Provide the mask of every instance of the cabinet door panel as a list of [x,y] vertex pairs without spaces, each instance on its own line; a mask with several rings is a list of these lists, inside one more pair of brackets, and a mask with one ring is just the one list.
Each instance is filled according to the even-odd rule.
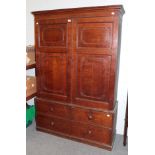
[[83,23],[79,23],[78,26],[78,47],[89,47],[102,48],[106,48],[110,49],[112,44],[112,23],[86,23],[88,24]]
[[67,40],[68,36],[67,32],[68,30],[67,19],[49,19],[47,20],[40,20],[36,22],[36,35],[37,33],[36,42],[36,46],[39,50],[41,52],[67,52],[66,47],[67,49]]
[[66,46],[66,24],[58,25],[60,24],[54,24],[50,25],[41,25],[40,28],[40,43],[39,41],[40,46]]
[[78,70],[77,83],[78,83],[77,88],[77,97],[82,98],[93,100],[105,101],[107,96],[109,84],[110,65],[111,61],[111,57],[109,56],[97,55],[99,56],[91,55],[78,55],[78,62],[77,66]]
[[115,18],[109,17],[97,17],[95,18],[78,18],[74,20],[73,27],[74,27],[73,36],[74,40],[73,45],[73,63],[72,80],[74,85],[72,87],[73,93],[72,97],[73,99],[73,103],[96,108],[112,109],[114,104],[115,76],[116,58],[117,54],[116,43],[117,43],[116,26]]
[[[76,39],[77,43],[76,46],[77,50],[81,49],[81,48],[85,50],[89,48],[89,49],[93,49],[95,50],[94,53],[98,53],[99,49],[103,52],[104,51],[111,51],[113,44],[113,34],[114,28],[113,30],[114,25],[113,18],[109,17],[97,17],[95,18],[78,18],[76,21]],[[93,50],[89,52],[93,52]]]
[[39,78],[38,84],[40,97],[48,96],[55,100],[64,100],[64,101],[69,99],[69,86],[68,88],[69,82],[69,76],[67,70],[68,69],[67,62],[68,62],[66,54],[55,53],[51,53],[47,54],[48,53],[43,53],[39,55],[39,60],[40,64],[39,69],[40,67],[38,74],[38,80]]

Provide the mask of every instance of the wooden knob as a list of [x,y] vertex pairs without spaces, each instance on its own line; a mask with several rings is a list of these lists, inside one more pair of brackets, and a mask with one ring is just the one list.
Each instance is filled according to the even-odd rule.
[[112,15],[115,15],[115,12],[111,12]]
[[52,120],[51,125],[52,126],[54,126],[54,122]]
[[71,21],[71,19],[68,19],[69,24]]
[[54,110],[53,106],[52,108],[51,106],[50,111],[53,112]]
[[110,117],[110,114],[105,115],[108,117]]
[[89,129],[88,134],[91,134],[93,132],[90,130]]
[[92,120],[91,119],[94,117],[92,115],[88,115],[88,119]]

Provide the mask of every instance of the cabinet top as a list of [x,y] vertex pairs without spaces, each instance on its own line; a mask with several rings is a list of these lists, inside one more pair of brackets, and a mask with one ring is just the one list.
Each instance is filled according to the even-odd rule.
[[87,13],[105,13],[105,15],[110,15],[107,13],[115,12],[115,15],[123,15],[125,12],[123,6],[124,5],[111,5],[107,6],[101,6],[89,7],[73,8],[65,9],[51,10],[35,11],[31,13],[36,16],[45,15],[45,16],[50,14],[51,15],[59,15],[57,14],[62,15],[60,14],[64,15],[66,15],[75,16],[73,15],[80,13],[82,14]]

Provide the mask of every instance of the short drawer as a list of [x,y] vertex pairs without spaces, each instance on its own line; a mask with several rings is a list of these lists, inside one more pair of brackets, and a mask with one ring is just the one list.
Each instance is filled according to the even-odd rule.
[[40,115],[37,115],[36,120],[36,126],[40,128],[49,129],[53,131],[59,132],[67,134],[70,134],[71,128],[70,130],[70,125],[69,121],[53,117],[49,117],[42,115],[44,116]]
[[97,125],[102,125],[106,127],[112,128],[113,124],[114,117],[114,113],[102,112],[98,112],[93,110],[89,110],[80,108],[73,107],[72,110],[72,116],[73,120],[83,122],[91,123],[95,123]]
[[43,113],[47,115],[54,115],[60,117],[67,118],[71,117],[69,115],[69,107],[65,105],[54,103],[49,102],[41,100],[36,99],[36,109],[37,113]]
[[71,130],[72,135],[78,138],[80,138],[84,139],[88,141],[93,141],[99,143],[103,143],[108,145],[112,145],[112,130],[107,128],[97,127],[99,126],[90,125],[79,123],[75,122],[77,123],[72,123],[72,132]]

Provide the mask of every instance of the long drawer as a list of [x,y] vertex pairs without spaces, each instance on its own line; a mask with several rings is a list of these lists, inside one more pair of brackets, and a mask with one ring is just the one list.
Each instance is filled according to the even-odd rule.
[[41,99],[36,99],[36,107],[37,113],[47,115],[59,117],[67,119],[72,120],[79,122],[88,123],[100,126],[103,126],[109,128],[113,128],[114,123],[115,119],[115,111],[111,112],[112,111],[99,111],[91,109],[79,107],[75,106],[70,104],[70,105],[61,104],[53,102],[49,102]]
[[51,130],[52,134],[54,132],[61,135],[65,135],[70,137],[81,141],[85,141],[89,143],[91,143],[111,146],[112,144],[112,138],[113,134],[111,129],[100,127],[93,125],[82,123],[81,123],[74,121],[62,119],[55,117],[48,116],[42,115],[37,115],[36,120],[36,124],[38,129],[48,130],[46,131],[50,132]]

